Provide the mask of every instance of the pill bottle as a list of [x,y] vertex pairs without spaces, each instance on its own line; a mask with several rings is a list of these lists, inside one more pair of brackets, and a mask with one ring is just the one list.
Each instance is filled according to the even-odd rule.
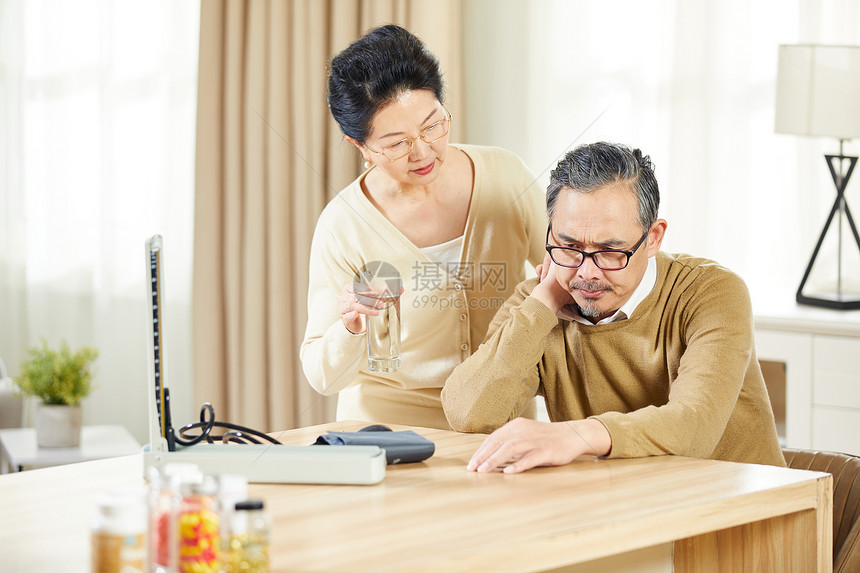
[[235,511],[232,517],[230,529],[231,531],[227,562],[225,569],[226,573],[270,573],[269,548],[271,521],[262,500],[246,500],[235,504]]
[[183,483],[181,487],[181,499],[177,513],[178,555],[178,573],[217,573],[222,570],[220,528],[220,507],[218,495],[218,482],[216,477],[205,475],[200,483]]
[[248,481],[246,476],[235,474],[218,474],[219,494],[219,499],[221,510],[220,522],[221,542],[222,552],[226,552],[229,545],[231,532],[230,527],[233,521],[233,517],[236,503],[248,499]]
[[91,524],[91,573],[147,573],[147,514],[146,491],[135,491],[111,492],[98,500],[98,512]]
[[176,514],[181,500],[181,487],[183,483],[202,483],[203,475],[196,464],[188,463],[170,463],[160,467],[150,467],[147,477],[149,484],[149,538],[150,572],[155,573],[176,573],[178,566],[178,534],[176,530],[178,518]]

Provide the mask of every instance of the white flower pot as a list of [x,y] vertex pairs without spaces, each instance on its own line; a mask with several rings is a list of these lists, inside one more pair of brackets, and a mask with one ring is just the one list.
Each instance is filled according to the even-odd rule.
[[82,419],[81,406],[49,405],[41,403],[36,409],[35,422],[38,447],[78,447],[80,442]]

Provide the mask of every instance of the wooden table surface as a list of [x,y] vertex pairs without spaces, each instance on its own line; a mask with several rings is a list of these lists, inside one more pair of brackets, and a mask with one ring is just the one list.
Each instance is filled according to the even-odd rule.
[[[675,571],[727,571],[732,564],[749,571],[763,561],[772,571],[830,571],[831,502],[829,474],[763,466],[667,456],[624,460],[579,459],[565,467],[536,469],[519,475],[481,474],[466,471],[465,464],[485,436],[413,428],[436,443],[436,454],[425,462],[389,467],[383,483],[370,486],[345,486],[250,484],[249,495],[264,499],[273,518],[272,561],[274,572],[542,571],[674,541]],[[52,571],[83,572],[89,571],[89,520],[94,517],[98,495],[114,487],[143,484],[141,456],[130,456],[1,476],[0,569],[3,573]],[[365,423],[342,422],[274,434],[286,444],[309,444],[328,429],[354,431]],[[749,543],[768,543],[766,551]]]

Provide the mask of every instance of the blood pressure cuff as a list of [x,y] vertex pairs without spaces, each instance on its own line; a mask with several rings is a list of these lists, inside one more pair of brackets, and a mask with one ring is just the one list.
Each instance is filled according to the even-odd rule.
[[432,457],[435,451],[435,443],[410,430],[398,431],[365,431],[354,432],[329,432],[318,437],[314,445],[375,445],[385,450],[388,465],[416,462]]

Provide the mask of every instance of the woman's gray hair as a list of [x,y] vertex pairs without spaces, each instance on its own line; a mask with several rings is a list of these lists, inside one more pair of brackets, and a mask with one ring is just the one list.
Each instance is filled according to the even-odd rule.
[[568,188],[577,192],[590,192],[608,185],[619,183],[628,183],[637,197],[639,208],[638,219],[645,233],[657,219],[659,206],[659,191],[651,160],[638,149],[633,149],[620,144],[600,142],[580,146],[566,154],[551,173],[549,185],[547,189],[547,212],[551,221],[559,193],[563,189]]

